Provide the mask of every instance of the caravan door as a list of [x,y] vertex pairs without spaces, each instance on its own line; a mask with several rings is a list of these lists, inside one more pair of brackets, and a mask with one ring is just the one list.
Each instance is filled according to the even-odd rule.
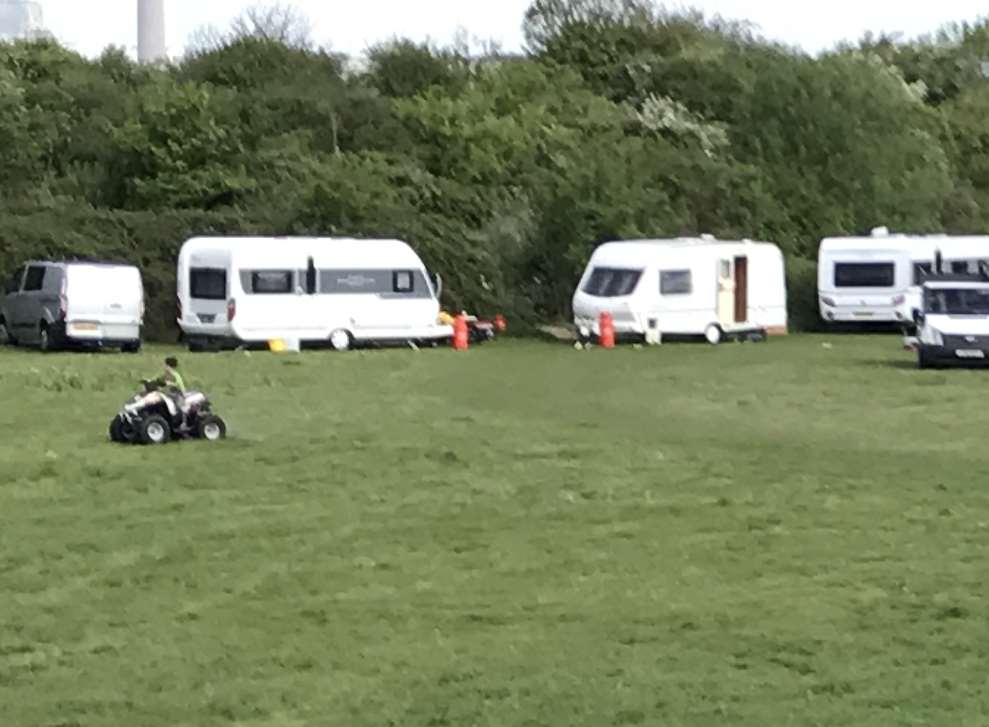
[[748,309],[748,258],[744,256],[739,256],[734,259],[734,283],[735,287],[734,308],[734,323],[745,324],[749,320]]
[[722,327],[730,327],[736,323],[736,287],[734,277],[734,265],[731,257],[718,260],[718,272],[717,283],[718,287],[717,302],[717,309],[718,321]]

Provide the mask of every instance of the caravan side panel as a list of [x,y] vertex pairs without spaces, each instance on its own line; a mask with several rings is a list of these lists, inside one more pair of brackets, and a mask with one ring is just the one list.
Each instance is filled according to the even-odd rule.
[[749,271],[748,293],[750,322],[766,329],[770,335],[785,335],[788,331],[787,294],[785,264],[784,256],[778,247],[767,245],[759,245],[749,256],[751,261]]

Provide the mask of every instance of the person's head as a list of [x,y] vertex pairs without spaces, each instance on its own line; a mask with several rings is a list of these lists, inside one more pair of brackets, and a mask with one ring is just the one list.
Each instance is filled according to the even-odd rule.
[[167,368],[174,369],[178,369],[178,360],[174,357],[169,357],[165,359],[165,364]]

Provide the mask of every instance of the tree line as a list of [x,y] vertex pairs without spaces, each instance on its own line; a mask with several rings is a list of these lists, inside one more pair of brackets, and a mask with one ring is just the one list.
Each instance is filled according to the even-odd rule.
[[88,60],[48,39],[0,46],[0,275],[28,257],[96,257],[137,263],[146,275],[149,335],[174,338],[174,262],[181,242],[192,235],[237,233],[393,236],[408,240],[445,279],[448,306],[485,312],[502,311],[521,321],[563,319],[582,268],[596,244],[609,239],[703,233],[774,240],[787,254],[794,325],[813,326],[816,244],[825,235],[863,233],[878,225],[911,232],[975,232],[989,228],[989,86],[982,68],[989,55],[989,23],[959,24],[912,42],[877,36],[816,56],[757,37],[747,25],[663,10],[645,0],[535,0],[523,19],[527,49],[517,55],[396,40],[373,48],[361,62],[314,46],[302,26],[281,12],[247,15],[228,32],[211,32],[181,60],[161,69],[138,66],[116,47]]

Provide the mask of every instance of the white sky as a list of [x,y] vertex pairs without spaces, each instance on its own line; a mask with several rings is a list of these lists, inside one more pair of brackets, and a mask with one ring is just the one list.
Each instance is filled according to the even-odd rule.
[[[447,42],[461,29],[473,38],[498,41],[506,50],[518,50],[522,41],[520,25],[529,0],[294,0],[293,4],[313,20],[315,40],[343,53],[357,54],[375,42],[398,36]],[[972,20],[989,13],[988,4],[972,0],[814,0],[697,0],[688,4],[712,15],[755,21],[762,35],[814,52],[829,48],[842,39],[857,40],[868,30],[899,32],[909,37],[930,32],[949,21]],[[66,45],[88,55],[96,55],[109,44],[120,45],[133,52],[136,45],[136,0],[42,0],[46,26]],[[169,53],[181,56],[191,33],[205,24],[223,27],[244,8],[259,3],[249,0],[166,0]],[[684,2],[671,2],[668,7],[682,7]]]

